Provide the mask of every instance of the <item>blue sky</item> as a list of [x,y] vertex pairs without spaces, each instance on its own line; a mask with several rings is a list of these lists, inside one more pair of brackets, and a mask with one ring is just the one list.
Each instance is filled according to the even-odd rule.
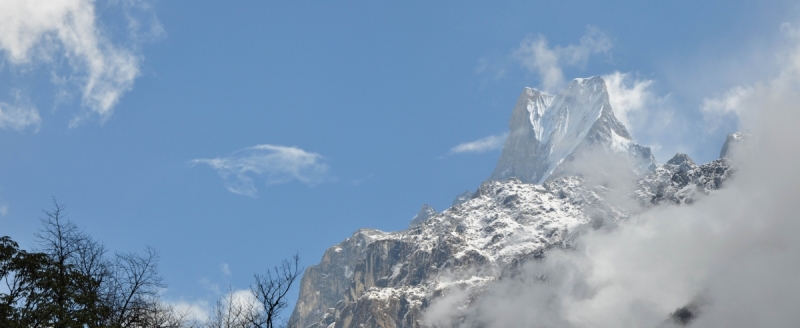
[[623,101],[616,109],[640,144],[653,146],[660,163],[680,150],[702,163],[716,158],[726,135],[739,125],[727,105],[761,78],[775,74],[775,59],[787,42],[787,26],[798,23],[800,5],[791,1],[553,2],[421,2],[408,3],[321,2],[91,1],[11,1],[0,4],[0,231],[32,249],[41,211],[48,208],[53,196],[67,206],[70,218],[115,251],[137,251],[150,244],[161,252],[161,272],[169,286],[164,297],[198,304],[215,300],[219,289],[247,287],[252,277],[298,251],[305,265],[317,263],[325,249],[365,226],[389,231],[404,229],[423,202],[443,211],[459,193],[476,189],[494,168],[514,102],[525,85],[555,92],[571,78],[606,75]]

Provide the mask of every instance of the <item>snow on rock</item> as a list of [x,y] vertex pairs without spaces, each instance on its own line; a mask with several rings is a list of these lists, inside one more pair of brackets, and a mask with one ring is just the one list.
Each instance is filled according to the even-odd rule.
[[435,209],[431,206],[427,204],[423,204],[420,209],[418,213],[413,217],[410,223],[409,227],[412,227],[419,224],[423,222],[436,213]]
[[[583,206],[601,201],[599,197],[590,201],[578,199],[581,180],[572,180],[575,198],[566,197],[541,185],[526,184],[517,179],[504,181],[486,181],[469,200],[430,217],[405,231],[386,233],[369,230],[362,231],[332,249],[343,249],[339,252],[328,251],[320,265],[310,266],[300,285],[320,288],[329,283],[315,272],[321,272],[320,266],[331,265],[328,259],[331,255],[363,250],[363,255],[355,262],[352,277],[346,290],[326,288],[329,293],[336,293],[312,306],[306,291],[301,291],[302,308],[299,302],[291,321],[294,325],[300,327],[316,326],[355,327],[362,325],[373,327],[417,327],[421,312],[433,297],[442,293],[447,286],[460,285],[480,286],[499,277],[506,270],[522,259],[540,257],[548,248],[568,246],[573,231],[591,222],[591,218],[584,213]],[[355,239],[368,243],[365,248],[355,247]],[[346,254],[342,259],[353,263],[351,256]],[[326,270],[338,270],[335,266]]]
[[691,204],[699,198],[723,187],[724,181],[731,177],[734,172],[731,161],[727,158],[723,158],[698,166],[686,154],[678,153],[666,163],[660,166],[638,181],[639,189],[635,191],[633,196],[646,206],[658,205],[662,203],[683,204]]
[[468,190],[461,194],[456,197],[453,201],[451,206],[456,206],[461,204],[471,199],[473,195],[473,193],[472,192]]
[[585,149],[600,148],[612,153],[626,154],[630,159],[632,164],[631,169],[639,175],[655,167],[655,160],[649,148],[634,143],[626,128],[615,117],[609,101],[607,89],[604,81],[600,76],[584,79],[575,79],[562,92],[555,96],[550,95],[528,88],[523,91],[516,104],[509,123],[510,131],[497,166],[489,179],[502,180],[514,177],[528,183],[542,183],[556,173],[562,172],[559,167]]
[[[657,166],[649,149],[635,144],[626,130],[613,116],[602,78],[594,78],[574,80],[565,91],[555,97],[527,88],[517,101],[510,124],[511,130],[492,178],[481,185],[475,193],[468,192],[458,196],[451,207],[438,213],[430,206],[424,204],[407,230],[392,232],[362,229],[326,251],[320,263],[307,268],[300,282],[300,295],[289,322],[290,327],[338,328],[363,327],[421,327],[421,316],[433,300],[454,290],[470,290],[470,298],[478,297],[486,285],[517,271],[523,262],[543,257],[550,248],[570,248],[576,236],[589,229],[613,228],[616,222],[631,217],[625,210],[609,202],[607,196],[619,194],[603,183],[589,185],[589,177],[572,174],[562,164],[582,159],[577,154],[588,149],[601,149],[600,154],[624,154],[635,174],[630,176],[636,189],[629,197],[643,204],[642,210],[661,204],[689,204],[721,187],[734,173],[730,159],[723,158],[698,166],[686,154],[678,154],[663,165]],[[738,141],[745,137],[732,135]]]

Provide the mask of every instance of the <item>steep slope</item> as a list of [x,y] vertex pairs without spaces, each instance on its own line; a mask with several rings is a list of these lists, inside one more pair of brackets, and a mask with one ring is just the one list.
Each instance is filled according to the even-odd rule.
[[525,88],[515,104],[509,124],[509,133],[497,165],[490,179],[495,180],[501,180],[516,177],[525,182],[537,181],[541,178],[542,172],[547,170],[547,157],[541,155],[543,147],[540,147],[543,133],[542,118],[546,110],[551,104],[555,96],[549,95],[530,88]]
[[327,250],[319,264],[307,267],[303,275],[300,285],[300,295],[291,317],[292,327],[306,327],[319,321],[325,314],[327,310],[341,300],[344,294],[350,286],[356,265],[366,257],[367,247],[375,241],[383,238],[387,233],[372,229],[361,229],[345,240]]
[[639,175],[654,168],[656,163],[649,148],[634,143],[626,128],[615,117],[608,98],[608,92],[604,81],[600,76],[586,79],[575,79],[557,96],[548,95],[532,89],[526,88],[518,100],[509,123],[510,131],[497,165],[490,179],[499,180],[515,177],[524,182],[533,183],[541,183],[552,176],[563,172],[561,166],[577,157],[582,152],[599,149],[608,153],[623,154],[629,163],[630,170]]
[[[315,274],[303,276],[300,301],[292,319],[293,326],[334,327],[419,327],[420,312],[427,307],[429,300],[454,283],[479,285],[497,279],[501,274],[523,259],[541,256],[546,249],[568,245],[573,230],[592,221],[581,209],[581,205],[548,190],[542,185],[525,184],[517,179],[504,181],[491,181],[484,183],[470,200],[434,215],[408,230],[391,233],[371,233],[364,255],[355,266],[350,284],[344,293],[339,294],[340,289],[313,290],[331,280],[327,275],[341,275],[345,271],[340,268],[313,266],[309,268]],[[328,259],[336,249],[344,249],[338,245],[326,253],[322,265],[328,265]],[[341,300],[334,304],[333,297],[320,297],[327,292],[341,296]],[[308,325],[310,317],[319,320],[316,325]],[[330,306],[324,314],[310,308],[319,309]]]

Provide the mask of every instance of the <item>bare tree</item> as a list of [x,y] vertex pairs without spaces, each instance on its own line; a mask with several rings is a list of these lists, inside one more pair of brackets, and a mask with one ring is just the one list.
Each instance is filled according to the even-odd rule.
[[141,318],[143,318],[142,323],[133,326],[133,327],[152,328],[199,328],[202,326],[193,320],[189,319],[190,310],[179,311],[174,307],[164,303],[155,297],[147,301],[144,307],[139,312]]
[[248,289],[245,294],[238,295],[229,287],[227,293],[218,300],[213,309],[212,317],[205,324],[204,328],[249,328],[258,327],[255,324],[261,316],[259,304]]
[[116,253],[110,261],[106,255],[107,251],[104,246],[81,231],[76,224],[66,219],[65,207],[57,202],[54,197],[52,210],[43,212],[47,215],[41,219],[43,227],[37,234],[43,252],[49,256],[53,264],[55,273],[47,288],[52,289],[52,304],[46,304],[55,318],[54,323],[84,322],[88,327],[173,327],[175,322],[183,322],[186,315],[181,316],[172,308],[161,303],[158,298],[158,290],[165,287],[158,272],[158,253],[152,247],[146,247],[144,253]]
[[66,219],[66,208],[53,198],[53,209],[49,211],[44,210],[45,217],[40,219],[43,227],[36,235],[43,252],[49,256],[50,262],[46,271],[51,272],[39,280],[43,288],[37,307],[48,317],[54,327],[65,327],[80,326],[84,323],[99,325],[107,309],[102,303],[100,290],[105,273],[105,264],[102,259],[105,249],[97,242],[84,233],[73,223]]
[[292,286],[302,272],[299,266],[299,255],[294,255],[291,259],[282,261],[281,265],[275,267],[262,275],[255,274],[255,283],[246,294],[238,294],[229,288],[227,293],[218,300],[213,310],[212,317],[205,323],[204,328],[265,328],[286,327],[286,322],[278,322],[281,311],[287,307],[287,295]]
[[166,287],[158,273],[157,264],[159,257],[154,248],[146,247],[144,254],[128,253],[119,253],[115,255],[108,287],[109,291],[109,298],[107,302],[112,311],[111,324],[121,327],[133,327],[148,324],[148,312],[153,309],[151,302],[158,299],[158,289]]
[[261,315],[252,322],[255,327],[264,328],[284,327],[285,323],[278,324],[277,321],[280,314],[287,306],[286,296],[294,283],[302,271],[299,267],[300,260],[299,255],[295,254],[290,260],[283,260],[281,265],[274,267],[272,271],[268,271],[263,275],[255,275],[255,285],[251,286],[251,290],[262,307],[261,311]]

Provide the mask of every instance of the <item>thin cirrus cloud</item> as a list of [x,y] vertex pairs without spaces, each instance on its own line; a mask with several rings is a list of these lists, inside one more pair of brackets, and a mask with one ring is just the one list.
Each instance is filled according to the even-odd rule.
[[[125,13],[127,33],[124,42],[111,42],[109,32],[101,28],[105,24],[98,24],[99,17],[96,13],[96,2],[91,0],[0,0],[0,57],[10,64],[11,68],[26,72],[41,65],[51,69],[52,81],[60,91],[57,97],[64,98],[74,92],[80,93],[82,112],[74,116],[69,127],[76,127],[84,120],[95,115],[104,123],[112,114],[114,108],[124,94],[132,89],[134,81],[140,74],[139,68],[142,58],[137,52],[140,44],[144,41],[156,38],[163,34],[163,30],[146,2],[130,1],[117,3]],[[19,130],[29,127],[38,128],[41,120],[36,106],[22,106],[17,103],[26,103],[17,92],[15,105],[0,101],[0,128]],[[67,62],[68,71],[59,67],[61,62]]]
[[495,135],[486,137],[473,141],[460,144],[454,147],[450,150],[450,154],[477,153],[481,153],[489,151],[502,149],[504,143],[507,136],[507,134],[503,134],[501,135]]
[[225,275],[230,277],[231,273],[230,267],[228,263],[222,263],[220,267],[221,272]]
[[545,91],[552,92],[560,88],[565,82],[562,66],[585,66],[591,54],[610,53],[612,46],[611,39],[603,32],[592,26],[588,26],[587,31],[577,44],[571,44],[567,46],[558,46],[550,47],[546,38],[540,34],[535,36],[530,36],[524,39],[518,48],[514,51],[513,56],[523,67],[538,75],[540,79],[541,87]]
[[294,147],[290,147],[275,145],[263,144],[239,150],[226,157],[221,157],[209,159],[197,159],[190,161],[190,165],[205,164],[216,170],[219,175],[224,181],[226,189],[233,193],[256,198],[258,191],[254,184],[254,178],[265,179],[267,185],[281,184],[296,181],[312,186],[326,181],[328,177],[329,166],[325,163],[322,155]]
[[14,103],[9,103],[0,101],[0,128],[5,129],[10,129],[20,131],[30,127],[35,131],[38,131],[41,122],[41,118],[37,109],[28,102],[22,99],[18,90],[15,90],[11,92],[15,99]]

